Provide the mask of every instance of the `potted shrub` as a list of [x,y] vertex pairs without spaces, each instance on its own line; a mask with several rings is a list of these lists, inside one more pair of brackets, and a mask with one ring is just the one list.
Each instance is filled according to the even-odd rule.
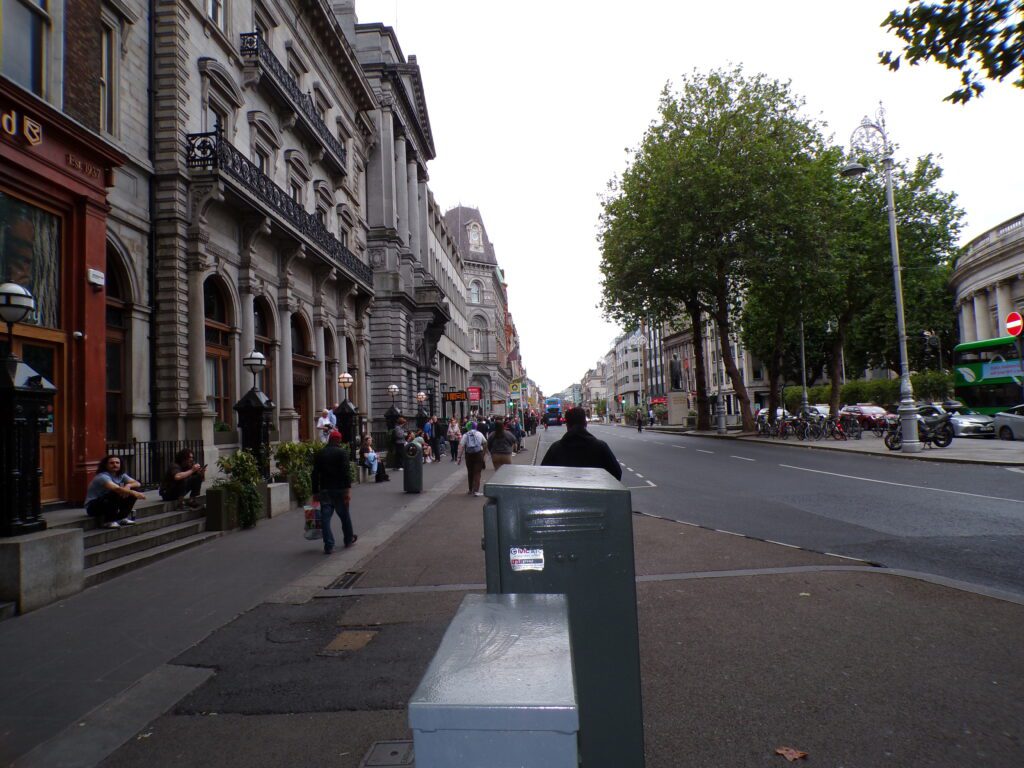
[[237,522],[243,528],[254,527],[259,518],[263,516],[263,504],[260,487],[263,483],[255,456],[249,450],[239,450],[232,454],[218,459],[217,464],[226,477],[216,482],[211,490],[218,489],[233,497],[237,510]]

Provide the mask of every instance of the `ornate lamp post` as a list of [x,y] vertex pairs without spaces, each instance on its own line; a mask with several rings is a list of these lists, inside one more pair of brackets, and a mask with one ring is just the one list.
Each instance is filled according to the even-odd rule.
[[250,451],[255,456],[264,480],[269,480],[269,433],[271,416],[275,407],[273,401],[258,387],[258,377],[267,366],[265,355],[254,349],[243,360],[243,366],[253,374],[253,387],[232,407],[238,415],[238,422],[241,435],[241,448]]
[[393,430],[397,423],[398,419],[402,414],[401,410],[395,406],[395,398],[399,392],[399,386],[392,384],[387,387],[387,391],[391,397],[392,403],[390,407],[384,414],[387,430],[389,431]]
[[7,325],[8,355],[0,364],[0,497],[7,502],[0,506],[0,536],[14,536],[46,530],[46,521],[41,517],[39,431],[46,419],[56,391],[56,387],[14,354],[13,326],[35,309],[36,303],[30,291],[16,283],[4,283],[0,288],[0,320]]
[[416,394],[416,399],[418,403],[417,419],[418,429],[422,430],[429,419],[429,415],[426,410],[424,404],[427,399],[427,394],[421,391]]
[[337,377],[338,384],[342,387],[344,395],[338,409],[338,421],[343,441],[349,445],[350,451],[350,456],[354,461],[355,455],[355,446],[357,439],[355,426],[357,422],[358,411],[354,404],[348,399],[349,390],[354,380],[352,375],[347,372],[343,372]]
[[[885,129],[884,110],[880,107],[874,121],[865,116],[851,136],[851,148],[859,146],[869,155],[880,158],[884,171],[896,310],[896,314],[901,371],[900,384],[900,404],[898,410],[902,427],[902,453],[916,453],[922,451],[922,445],[918,439],[917,422],[917,410],[914,403],[908,360],[901,274],[892,179],[893,155],[892,146]],[[859,162],[850,162],[840,171],[843,177],[857,177],[867,172],[868,168]]]

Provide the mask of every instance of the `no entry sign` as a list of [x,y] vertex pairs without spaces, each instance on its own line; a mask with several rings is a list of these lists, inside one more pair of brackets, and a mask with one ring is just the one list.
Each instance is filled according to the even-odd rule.
[[1008,334],[1014,336],[1020,336],[1024,327],[1024,319],[1020,313],[1015,311],[1009,313],[1006,318],[1005,327]]

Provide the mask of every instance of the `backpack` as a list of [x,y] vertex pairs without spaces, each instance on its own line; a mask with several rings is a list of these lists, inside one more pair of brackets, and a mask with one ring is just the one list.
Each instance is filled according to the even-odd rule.
[[480,452],[482,449],[482,442],[479,433],[475,430],[466,433],[465,452],[474,454]]

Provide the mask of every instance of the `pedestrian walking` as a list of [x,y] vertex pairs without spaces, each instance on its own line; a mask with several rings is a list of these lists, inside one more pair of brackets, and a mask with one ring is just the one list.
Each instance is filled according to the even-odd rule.
[[504,421],[498,418],[495,422],[495,430],[486,438],[487,446],[495,470],[502,466],[512,463],[512,458],[515,452],[516,438],[510,430],[505,428]]
[[331,528],[331,520],[336,512],[342,522],[343,543],[346,548],[351,546],[359,539],[354,533],[350,515],[351,483],[348,452],[341,448],[342,436],[336,429],[329,433],[327,446],[317,452],[314,458],[311,478],[313,495],[320,503],[321,519],[324,553],[331,554],[336,543]]
[[622,476],[622,469],[617,459],[607,443],[593,436],[587,429],[586,415],[582,408],[572,408],[567,411],[565,417],[566,433],[549,447],[541,463],[542,466],[588,467],[605,469],[619,481]]
[[333,430],[334,426],[332,424],[330,416],[331,411],[327,408],[324,408],[316,424],[316,425],[321,443],[327,443],[329,434]]
[[638,431],[638,433],[642,433],[643,429],[644,422],[644,418],[642,413],[638,407],[635,415],[636,417],[636,424]]
[[474,422],[468,422],[467,428],[458,445],[458,464],[465,459],[468,477],[468,493],[477,496],[483,495],[480,491],[481,474],[485,466],[485,453],[488,448],[483,434],[477,430]]
[[391,468],[401,471],[402,467],[402,459],[400,454],[406,442],[406,418],[399,416],[395,426],[392,430],[391,435],[391,442],[388,453],[388,462]]
[[451,456],[451,461],[455,462],[457,459],[458,447],[462,434],[459,424],[455,417],[452,417],[449,422],[447,433],[447,437],[449,444],[449,448]]

